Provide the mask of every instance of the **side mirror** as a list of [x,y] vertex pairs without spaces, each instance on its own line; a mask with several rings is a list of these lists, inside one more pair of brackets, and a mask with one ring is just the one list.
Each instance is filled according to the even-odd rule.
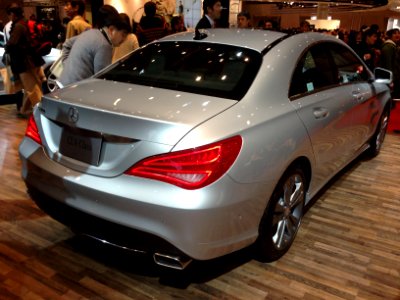
[[383,68],[378,67],[374,69],[374,73],[375,81],[377,82],[386,84],[390,86],[393,82],[393,74],[392,72],[388,70]]

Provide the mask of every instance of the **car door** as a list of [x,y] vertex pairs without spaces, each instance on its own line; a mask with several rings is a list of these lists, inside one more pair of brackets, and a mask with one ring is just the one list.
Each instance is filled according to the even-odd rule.
[[311,46],[303,54],[296,66],[289,91],[289,96],[299,116],[307,130],[311,141],[316,161],[316,168],[314,171],[315,178],[320,184],[337,172],[352,156],[354,152],[355,143],[353,139],[353,111],[357,104],[354,100],[353,89],[352,85],[346,84],[341,84],[338,70],[329,51],[331,43],[319,43]]
[[380,106],[375,92],[371,83],[372,75],[362,62],[360,58],[349,49],[342,45],[336,44],[332,44],[329,48],[330,53],[338,70],[339,78],[339,83],[343,89],[351,88],[351,94],[353,98],[354,105],[352,111],[353,124],[352,125],[352,132],[353,138],[352,143],[354,152],[359,150],[371,136],[374,130],[374,125],[378,121],[379,115],[379,108]]

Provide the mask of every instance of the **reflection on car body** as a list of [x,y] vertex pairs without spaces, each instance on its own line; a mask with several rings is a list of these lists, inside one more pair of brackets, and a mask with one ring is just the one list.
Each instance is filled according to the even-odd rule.
[[349,47],[335,38],[316,33],[306,33],[294,35],[262,30],[212,29],[200,40],[193,40],[193,33],[182,33],[166,37],[137,50],[130,55],[91,78],[63,88],[45,96],[34,112],[19,150],[22,161],[22,174],[32,197],[44,211],[77,231],[112,244],[152,253],[157,264],[182,270],[191,259],[206,260],[221,256],[254,244],[257,258],[263,261],[276,260],[286,253],[296,236],[304,211],[304,207],[329,180],[355,158],[366,150],[371,156],[377,155],[384,139],[389,114],[391,73],[382,69],[376,78]]

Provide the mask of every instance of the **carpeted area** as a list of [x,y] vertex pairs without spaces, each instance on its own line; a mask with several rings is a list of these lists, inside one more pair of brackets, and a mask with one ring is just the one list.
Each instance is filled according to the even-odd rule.
[[396,101],[395,107],[391,110],[391,112],[388,127],[388,132],[391,133],[400,133],[400,101]]

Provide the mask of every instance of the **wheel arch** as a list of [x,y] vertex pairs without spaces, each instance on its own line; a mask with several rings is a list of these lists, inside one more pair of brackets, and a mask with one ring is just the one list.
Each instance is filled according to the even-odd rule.
[[288,170],[297,166],[301,168],[303,171],[305,176],[307,187],[306,185],[306,189],[307,191],[310,185],[312,174],[312,169],[311,164],[308,158],[304,156],[300,156],[302,157],[299,157],[291,163],[287,169]]
[[[290,163],[282,174],[277,182],[271,195],[271,198],[275,191],[278,186],[279,186],[282,181],[286,176],[288,172],[294,168],[299,168],[303,171],[305,178],[306,182],[306,186],[305,191],[307,192],[310,186],[311,179],[312,175],[312,169],[310,160],[306,157],[305,156],[302,156],[298,157]],[[265,207],[264,212],[268,211],[270,208],[271,203],[270,199],[267,199],[267,203]],[[261,219],[260,222],[261,224]]]
[[[292,176],[293,172],[301,172],[305,185],[303,191],[305,195],[308,189],[309,189],[312,172],[311,164],[308,158],[303,156],[297,158],[289,164],[278,181],[275,187],[270,199],[269,199],[258,227],[258,237],[254,244],[255,255],[258,260],[262,262],[270,262],[280,258],[282,256],[289,250],[294,240],[300,225],[303,212],[302,212],[298,223],[295,232],[286,246],[282,249],[274,248],[272,238],[276,234],[271,232],[272,228],[268,225],[272,225],[273,213],[272,211],[277,202],[274,199],[276,194],[279,190],[279,188],[284,182],[288,176]],[[305,204],[303,201],[303,206],[300,211],[303,211]],[[304,201],[307,199],[303,198]]]

